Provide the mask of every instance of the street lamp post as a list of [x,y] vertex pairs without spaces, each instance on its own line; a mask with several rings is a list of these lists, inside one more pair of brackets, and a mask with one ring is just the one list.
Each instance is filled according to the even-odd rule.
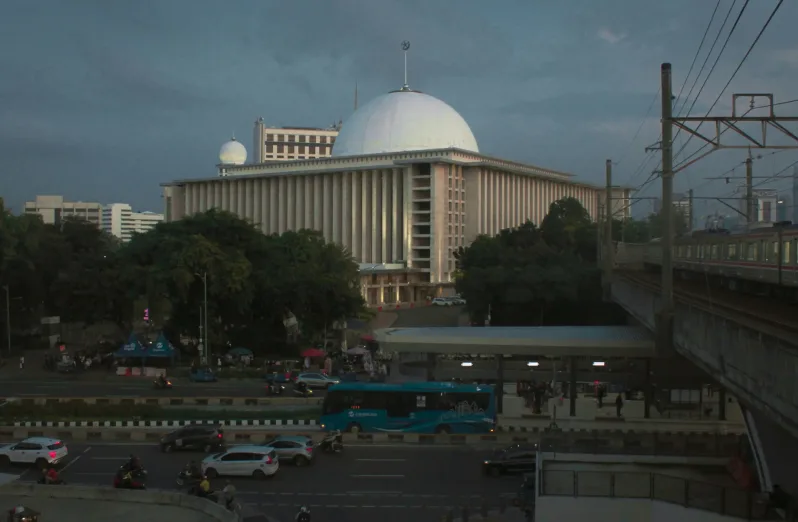
[[[203,307],[205,312],[201,314],[200,331],[201,343],[203,334],[204,332],[204,349],[201,357],[204,364],[208,364],[209,345],[208,340],[208,321],[207,276],[207,272],[203,272],[201,276],[203,283],[204,290]],[[202,317],[204,317],[204,329],[203,326],[203,321]]]
[[7,347],[8,355],[11,356],[11,331],[10,308],[10,296],[8,284],[4,286],[6,301],[6,319],[7,341]]

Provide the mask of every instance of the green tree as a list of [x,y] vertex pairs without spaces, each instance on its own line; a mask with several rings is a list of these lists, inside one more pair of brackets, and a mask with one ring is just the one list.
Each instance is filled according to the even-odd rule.
[[[661,212],[659,213],[653,213],[648,216],[647,220],[649,231],[649,239],[661,238],[663,229],[663,217]],[[675,208],[673,214],[673,222],[674,232],[676,236],[685,235],[689,229],[686,215],[681,209]]]

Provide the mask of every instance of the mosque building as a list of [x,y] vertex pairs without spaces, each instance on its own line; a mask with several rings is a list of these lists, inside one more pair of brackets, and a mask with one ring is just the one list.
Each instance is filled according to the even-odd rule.
[[[553,201],[570,196],[580,201],[595,220],[603,211],[604,188],[577,181],[569,174],[480,154],[477,141],[467,122],[448,104],[430,95],[405,87],[380,96],[357,109],[342,125],[328,157],[247,163],[246,147],[234,139],[222,145],[217,177],[180,180],[164,184],[165,220],[174,221],[215,207],[232,212],[255,223],[265,233],[280,233],[291,230],[313,229],[347,248],[361,265],[363,295],[370,305],[417,301],[451,291],[455,269],[454,252],[482,234],[492,235],[530,220],[539,224]],[[628,217],[629,189],[615,188],[613,207],[618,218]]]

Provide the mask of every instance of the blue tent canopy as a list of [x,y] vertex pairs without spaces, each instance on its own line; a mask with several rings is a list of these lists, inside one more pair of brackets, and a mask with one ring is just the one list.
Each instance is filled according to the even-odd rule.
[[113,356],[121,358],[138,358],[147,357],[142,345],[133,332],[131,334],[126,343],[119,348]]
[[163,333],[161,333],[154,344],[147,349],[145,353],[145,357],[152,358],[169,358],[174,357],[175,351]]

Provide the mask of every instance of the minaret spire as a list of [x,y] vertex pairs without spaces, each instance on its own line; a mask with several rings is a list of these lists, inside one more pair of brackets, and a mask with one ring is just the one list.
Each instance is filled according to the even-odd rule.
[[410,42],[406,40],[402,42],[401,47],[404,53],[404,83],[402,89],[406,91],[409,90],[408,80],[407,57],[408,51],[410,47]]

